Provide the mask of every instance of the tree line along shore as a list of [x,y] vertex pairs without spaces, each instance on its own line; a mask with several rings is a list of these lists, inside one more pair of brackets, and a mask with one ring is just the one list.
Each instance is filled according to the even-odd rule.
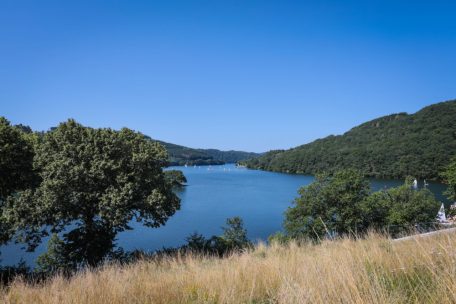
[[[0,118],[1,175],[0,180],[0,244],[15,242],[25,243],[32,252],[45,237],[51,236],[47,251],[38,258],[36,268],[32,271],[24,265],[0,268],[6,296],[10,302],[14,286],[42,281],[58,280],[59,276],[70,278],[80,278],[80,272],[86,269],[98,269],[104,265],[117,263],[126,269],[140,263],[166,263],[182,257],[202,256],[209,257],[209,263],[235,256],[239,258],[247,254],[255,256],[260,248],[249,241],[241,219],[237,217],[227,219],[223,235],[206,238],[198,234],[192,234],[187,239],[187,244],[179,248],[167,248],[161,251],[150,253],[138,251],[126,252],[116,246],[116,234],[130,228],[129,223],[135,220],[152,229],[161,226],[180,208],[180,201],[173,190],[186,182],[182,172],[162,170],[169,164],[169,156],[164,146],[138,132],[124,128],[118,131],[106,128],[99,129],[86,127],[71,119],[47,132],[34,132],[22,126],[12,126],[6,118]],[[382,241],[385,236],[396,237],[422,225],[437,225],[436,216],[440,204],[427,188],[418,189],[411,184],[415,176],[408,176],[401,186],[374,192],[370,188],[366,173],[358,168],[340,168],[336,170],[317,174],[313,183],[300,189],[299,194],[285,214],[283,232],[272,235],[269,241],[288,250],[292,247],[317,248],[329,240],[338,240],[342,243],[351,242],[350,238]],[[447,195],[450,200],[456,200],[456,158],[446,164],[438,174],[448,186]],[[382,232],[382,237],[371,237],[371,231]],[[19,277],[26,280],[22,284]]]

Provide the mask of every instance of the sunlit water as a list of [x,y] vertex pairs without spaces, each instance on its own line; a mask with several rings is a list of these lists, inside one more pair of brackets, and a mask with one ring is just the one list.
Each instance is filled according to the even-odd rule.
[[[231,164],[221,166],[181,167],[169,168],[183,171],[189,184],[177,193],[182,200],[180,209],[168,221],[165,226],[156,229],[144,227],[137,223],[132,223],[133,230],[119,233],[117,244],[126,250],[141,249],[150,251],[167,247],[172,247],[184,244],[186,236],[196,231],[207,237],[221,234],[226,218],[237,216],[242,217],[250,240],[267,240],[268,236],[282,229],[283,215],[297,194],[299,188],[312,182],[314,176],[276,173],[238,168]],[[19,245],[11,244],[7,246],[0,247],[2,264],[7,265],[16,263],[22,258],[31,266],[36,257],[44,251],[46,246],[42,245],[33,253],[26,253]],[[373,190],[400,185],[403,181],[393,180],[373,180],[371,182]],[[442,184],[431,183],[429,187],[440,201],[444,199],[442,193],[445,188]]]

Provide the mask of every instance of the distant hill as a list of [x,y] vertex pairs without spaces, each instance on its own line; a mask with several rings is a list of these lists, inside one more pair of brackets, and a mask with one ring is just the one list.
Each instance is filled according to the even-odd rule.
[[195,149],[182,146],[161,141],[158,141],[166,148],[170,157],[170,165],[218,165],[228,163],[235,163],[244,160],[254,158],[261,155],[257,153],[238,151],[222,151],[215,149]]
[[[169,166],[186,165],[221,165],[227,163],[236,163],[248,159],[258,157],[262,154],[258,153],[231,150],[229,151],[223,151],[215,149],[196,149],[152,139],[150,136],[144,135],[147,139],[158,142],[165,147],[169,155]],[[34,131],[28,126],[19,124],[15,126],[25,133],[31,133]],[[50,130],[53,130],[57,127],[51,127]],[[44,134],[44,131],[39,133]]]
[[362,124],[339,136],[331,136],[288,150],[277,150],[268,152],[257,158],[242,162],[246,167],[281,172],[314,174],[323,171],[333,171],[344,168],[354,168],[364,171],[368,177],[402,178],[408,175],[423,178],[438,180],[442,171],[452,157],[456,156],[456,100],[436,104],[426,107],[414,114],[400,113],[379,118]]
[[259,157],[262,154],[256,153],[231,150],[227,151],[222,151],[215,149],[197,149],[200,151],[207,154],[207,155],[211,156],[215,159],[220,160],[226,163],[236,163],[243,160]]

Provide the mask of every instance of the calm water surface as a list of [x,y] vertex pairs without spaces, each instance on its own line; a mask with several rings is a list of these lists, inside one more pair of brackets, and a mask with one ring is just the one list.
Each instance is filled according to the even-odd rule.
[[[182,200],[181,208],[164,226],[156,229],[144,227],[137,223],[132,223],[133,230],[120,233],[118,237],[118,245],[127,250],[139,249],[152,250],[182,245],[189,234],[196,231],[207,237],[221,234],[226,218],[236,216],[242,217],[250,240],[266,240],[269,235],[282,229],[283,214],[297,195],[298,188],[313,181],[313,176],[276,173],[238,168],[231,164],[221,166],[181,167],[169,168],[183,171],[189,184],[177,193]],[[17,263],[22,257],[28,264],[32,265],[35,258],[45,250],[45,245],[41,245],[35,253],[26,253],[19,244],[0,247],[2,264],[7,265]],[[373,190],[400,185],[403,181],[371,179]],[[442,184],[431,183],[429,187],[440,201],[444,199],[442,193],[445,188]]]

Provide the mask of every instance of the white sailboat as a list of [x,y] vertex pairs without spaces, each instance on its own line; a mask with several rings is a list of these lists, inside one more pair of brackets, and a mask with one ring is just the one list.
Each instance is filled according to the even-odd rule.
[[412,186],[413,188],[414,189],[418,189],[418,183],[417,179],[415,179]]
[[443,202],[442,204],[439,211],[437,215],[437,220],[441,223],[445,223],[447,222],[444,206]]

